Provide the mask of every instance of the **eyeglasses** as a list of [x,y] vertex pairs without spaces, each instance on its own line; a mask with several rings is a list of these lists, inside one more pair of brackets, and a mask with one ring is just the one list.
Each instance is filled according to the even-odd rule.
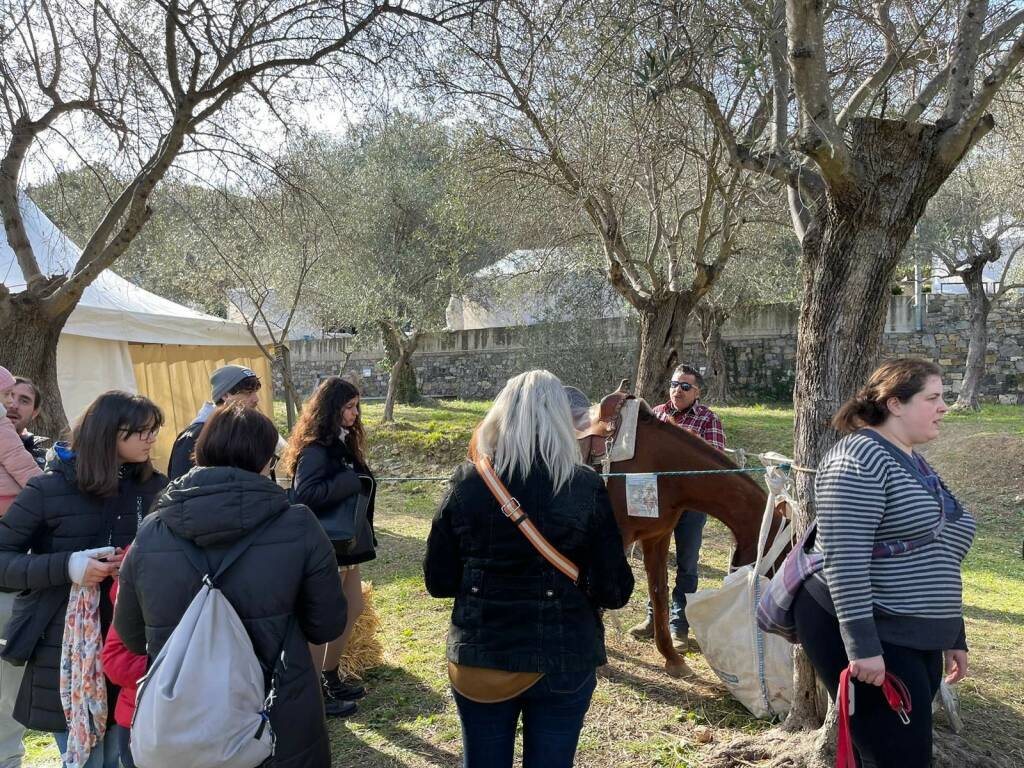
[[688,382],[673,381],[670,382],[670,389],[674,389],[678,388],[684,390],[682,391],[687,392],[695,388],[695,385]]
[[120,431],[125,435],[125,439],[129,439],[134,436],[137,436],[144,441],[148,442],[152,442],[156,440],[160,432],[160,427],[156,427],[149,429],[135,430],[121,429]]

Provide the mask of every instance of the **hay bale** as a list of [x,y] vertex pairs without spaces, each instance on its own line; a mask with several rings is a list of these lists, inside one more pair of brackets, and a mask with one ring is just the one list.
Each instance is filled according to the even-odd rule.
[[346,647],[340,660],[339,671],[343,679],[347,677],[360,678],[366,670],[384,663],[384,649],[376,633],[381,623],[374,606],[372,583],[363,581],[361,586],[364,600],[364,609],[355,624]]

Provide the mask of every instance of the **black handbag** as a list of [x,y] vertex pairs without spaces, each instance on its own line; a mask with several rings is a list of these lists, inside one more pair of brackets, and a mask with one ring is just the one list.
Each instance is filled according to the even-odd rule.
[[374,491],[374,479],[367,475],[359,475],[360,491],[347,497],[326,511],[316,514],[328,537],[336,547],[347,554],[351,553],[361,538],[365,538],[365,533],[369,528],[369,523],[367,518],[369,505]]

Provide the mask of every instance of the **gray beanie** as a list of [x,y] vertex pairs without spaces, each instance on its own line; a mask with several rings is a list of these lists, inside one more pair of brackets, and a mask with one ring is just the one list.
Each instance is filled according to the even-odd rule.
[[243,366],[233,365],[227,365],[215,370],[210,378],[213,402],[215,403],[227,396],[230,390],[247,378],[258,378],[257,374],[250,369]]

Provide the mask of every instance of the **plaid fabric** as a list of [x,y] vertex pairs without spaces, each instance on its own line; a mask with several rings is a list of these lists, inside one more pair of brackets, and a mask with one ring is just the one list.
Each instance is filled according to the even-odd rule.
[[726,446],[725,434],[719,419],[710,408],[698,402],[685,411],[680,411],[674,408],[670,401],[654,408],[653,412],[660,419],[686,429],[696,434],[712,445],[720,450],[724,450]]
[[803,535],[797,545],[791,550],[763,593],[756,608],[756,621],[762,631],[779,635],[793,643],[798,643],[795,619],[792,609],[793,603],[805,580],[822,569],[825,557],[819,552],[808,552],[809,543],[817,528],[813,523]]

